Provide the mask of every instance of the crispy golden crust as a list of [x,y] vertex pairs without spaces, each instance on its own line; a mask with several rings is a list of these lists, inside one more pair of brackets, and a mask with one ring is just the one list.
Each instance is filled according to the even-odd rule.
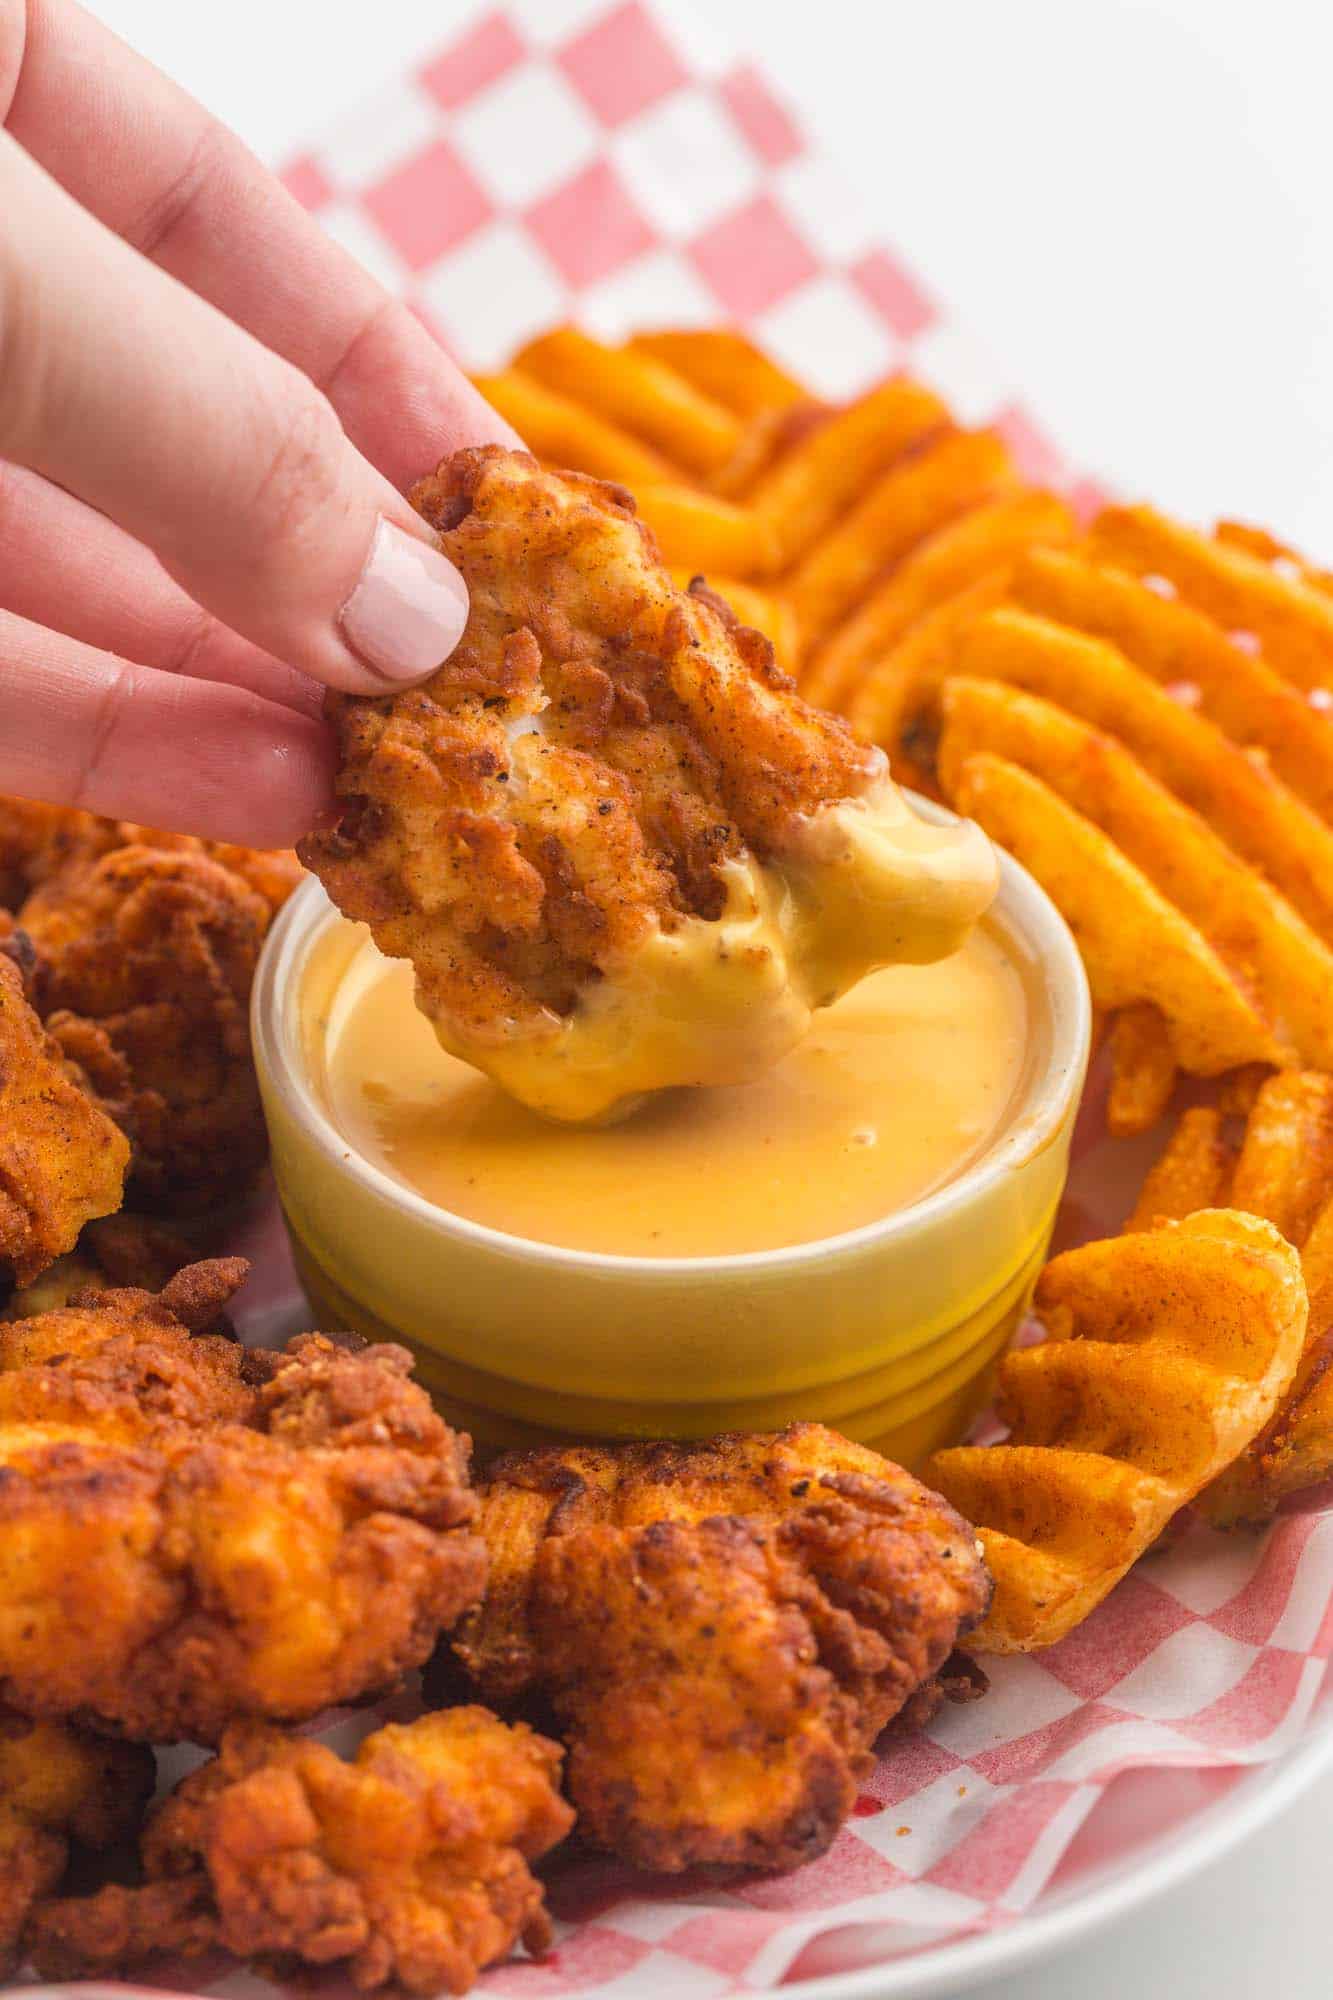
[[699,1865],[793,1867],[824,1851],[849,1811],[874,1738],[940,1671],[958,1637],[985,1614],[990,1585],[969,1529],[946,1504],[900,1469],[818,1425],[800,1424],[776,1436],[723,1438],[706,1445],[536,1451],[499,1460],[482,1494],[481,1526],[493,1565],[488,1599],[462,1626],[454,1650],[483,1692],[497,1700],[548,1698],[570,1747],[569,1788],[587,1839],[653,1870]]
[[133,1142],[132,1195],[141,1204],[183,1210],[208,1208],[244,1192],[266,1158],[266,1139],[249,1046],[247,1000],[270,909],[268,903],[237,874],[201,853],[129,845],[49,880],[24,903],[19,919],[37,954],[37,994],[50,1031]]
[[65,1310],[0,1327],[0,1538],[7,1555],[0,1581],[0,1696],[34,1716],[80,1716],[133,1738],[214,1740],[233,1716],[302,1720],[329,1705],[389,1686],[427,1656],[439,1632],[478,1598],[484,1578],[484,1546],[466,1530],[476,1508],[467,1481],[467,1445],[437,1417],[398,1348],[344,1352],[319,1335],[302,1336],[279,1355],[252,1354],[224,1339],[188,1330],[209,1325],[246,1267],[237,1259],[182,1271],[157,1299],[136,1291],[82,1297]]
[[116,1125],[91,1101],[25,999],[23,975],[14,960],[0,952],[0,1272],[26,1284],[73,1246],[85,1222],[119,1207],[130,1148]]
[[70,1840],[100,1850],[133,1835],[153,1787],[153,1758],[147,1749],[96,1738],[58,1723],[34,1721],[0,1709],[0,1971],[8,1968],[32,1903],[58,1887],[65,1870]]
[[507,1955],[519,1939],[536,1953],[550,1941],[541,1888],[527,1865],[562,1840],[574,1817],[557,1792],[560,1750],[521,1724],[506,1726],[482,1708],[466,1707],[374,1732],[347,1763],[323,1746],[253,1725],[228,1731],[218,1757],[186,1780],[153,1818],[144,1842],[146,1886],[44,1905],[28,1932],[34,1961],[47,1976],[69,1976],[129,1965],[154,1950],[203,1950],[220,1943],[238,1956],[295,1958],[313,1965],[342,1964],[356,1987],[369,1990],[394,1981],[412,1993],[465,1992],[484,1967]]
[[705,590],[678,591],[623,491],[579,475],[542,472],[528,456],[491,447],[455,453],[412,497],[468,581],[473,609],[461,645],[425,686],[388,698],[331,697],[342,753],[343,822],[335,832],[311,835],[300,850],[345,912],[368,922],[385,951],[414,960],[425,1011],[478,1035],[571,1012],[587,984],[615,975],[651,926],[719,915],[724,897],[719,864],[747,848],[763,858],[790,842],[797,819],[824,802],[861,792],[883,763],[841,724],[806,707],[774,666],[771,646]]

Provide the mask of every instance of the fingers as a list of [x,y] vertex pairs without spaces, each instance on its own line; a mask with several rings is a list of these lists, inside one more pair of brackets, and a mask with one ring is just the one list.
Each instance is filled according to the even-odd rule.
[[0,451],[78,495],[152,548],[190,597],[263,649],[328,685],[371,694],[426,674],[453,650],[466,618],[466,593],[460,577],[411,508],[347,441],[330,406],[304,376],[130,249],[77,205],[5,134],[0,132]]
[[323,724],[241,689],[134,665],[8,613],[0,612],[0,792],[80,806],[114,817],[252,846],[289,846],[321,818],[332,805],[333,745]]
[[75,198],[121,236],[296,366],[329,396],[354,444],[397,486],[404,487],[461,445],[494,441],[515,444],[518,438],[457,370],[417,319],[324,234],[234,136],[213,122],[200,106],[70,0],[29,0],[26,43],[7,116],[0,94],[0,120]]
[[101,514],[27,469],[0,462],[0,607],[143,665],[234,685],[316,718],[323,712],[322,686],[232,633],[190,599],[165,572],[152,553]]

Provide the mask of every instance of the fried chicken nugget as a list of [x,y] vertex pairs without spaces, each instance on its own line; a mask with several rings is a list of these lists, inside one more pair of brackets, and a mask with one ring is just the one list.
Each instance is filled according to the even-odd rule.
[[374,1989],[393,1980],[412,1993],[466,1992],[482,1969],[507,1955],[518,1940],[539,1954],[551,1937],[540,1885],[527,1866],[563,1839],[575,1817],[557,1792],[561,1751],[521,1723],[508,1726],[480,1707],[463,1707],[377,1730],[346,1763],[324,1746],[252,1724],[229,1729],[217,1758],[186,1779],[152,1819],[143,1842],[147,1884],[43,1905],[28,1932],[33,1958],[45,1976],[64,1977],[121,1967],[156,1951],[205,1950],[219,1942],[240,1958],[281,1955],[316,1965],[343,1964],[358,1989]]
[[15,961],[0,951],[0,1275],[12,1274],[20,1284],[29,1282],[74,1245],[84,1224],[119,1207],[130,1150],[121,1131],[80,1086],[56,1042],[46,1033],[25,997],[23,976]]
[[481,1594],[485,1547],[467,1529],[477,1508],[467,1482],[467,1445],[436,1416],[403,1350],[383,1346],[347,1353],[320,1335],[300,1336],[279,1356],[253,1354],[213,1336],[191,1337],[188,1323],[208,1324],[246,1266],[238,1259],[183,1271],[159,1297],[119,1291],[0,1329],[0,1697],[37,1717],[82,1717],[130,1738],[213,1741],[234,1716],[297,1720],[390,1685],[427,1657],[439,1633]]
[[58,1887],[64,1874],[71,1840],[92,1849],[103,1849],[133,1835],[154,1786],[153,1755],[145,1747],[111,1742],[57,1723],[37,1721],[0,1709],[0,1971],[8,1970],[32,1904]]
[[186,1211],[212,1208],[242,1193],[265,1163],[267,1142],[249,1044],[248,1005],[253,974],[270,913],[269,903],[239,875],[199,851],[125,846],[52,877],[25,901],[18,918],[36,953],[38,1002],[52,1034],[132,1142],[131,1198],[145,1206]]
[[926,825],[891,784],[884,755],[802,702],[774,664],[772,647],[701,585],[678,591],[624,491],[576,474],[547,473],[525,454],[490,447],[457,452],[412,497],[469,583],[472,614],[459,648],[424,686],[382,698],[331,696],[342,751],[340,827],[308,837],[299,851],[347,915],[365,920],[384,951],[415,962],[419,1000],[444,1044],[544,1113],[570,1119],[606,1117],[658,1087],[746,1079],[777,1059],[805,1032],[811,1014],[880,963],[946,955],[994,895],[995,858],[976,827]]
[[[792,1868],[824,1852],[848,1813],[877,1735],[938,1676],[957,1639],[985,1614],[991,1587],[970,1528],[944,1502],[899,1468],[816,1424],[798,1424],[775,1436],[727,1436],[705,1444],[535,1451],[498,1460],[482,1493],[481,1528],[491,1556],[491,1591],[454,1638],[454,1653],[485,1695],[495,1700],[548,1699],[570,1746],[568,1787],[587,1840],[645,1868],[673,1871],[696,1865]],[[925,1720],[930,1698],[915,1704],[914,1720]]]

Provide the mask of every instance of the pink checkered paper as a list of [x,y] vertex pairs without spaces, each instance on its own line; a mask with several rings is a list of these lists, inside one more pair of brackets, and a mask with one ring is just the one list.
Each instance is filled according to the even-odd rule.
[[[519,0],[502,10],[472,13],[454,39],[336,124],[285,171],[288,185],[332,234],[404,298],[466,366],[495,368],[523,338],[568,318],[609,339],[646,325],[738,323],[823,394],[842,398],[903,367],[938,387],[966,420],[999,422],[1031,475],[1079,486],[1010,388],[890,246],[755,67],[738,59],[698,16],[603,0]],[[1220,1536],[1191,1521],[1063,1644],[1031,1658],[990,1662],[991,1693],[882,1757],[831,1852],[797,1874],[718,1885],[698,1878],[644,1879],[617,1865],[557,1860],[549,1873],[557,1946],[541,1965],[519,1959],[484,1976],[482,1989],[522,2000],[709,2000],[893,1962],[1018,1919],[1072,1870],[1115,1851],[1111,1787],[1176,1772],[1154,1824],[1181,1826],[1239,1772],[1283,1754],[1316,1725],[1333,1630],[1333,1495],[1311,1495],[1262,1537]],[[1120,1146],[1101,1138],[1104,1079],[1094,1079],[1085,1104],[1057,1240],[1061,1246],[1117,1229],[1163,1134]],[[275,1206],[268,1206],[236,1245],[255,1261],[239,1317],[246,1337],[272,1343],[306,1323]],[[263,1982],[219,1965],[216,1979],[229,1995],[272,1992]],[[213,1991],[200,1966],[179,1966],[167,1983]]]

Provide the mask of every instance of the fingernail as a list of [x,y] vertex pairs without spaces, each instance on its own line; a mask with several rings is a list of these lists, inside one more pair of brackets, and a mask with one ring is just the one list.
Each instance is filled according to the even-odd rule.
[[468,593],[461,574],[442,552],[381,516],[362,573],[340,616],[344,636],[363,661],[389,680],[416,680],[447,659],[462,635],[468,616]]

